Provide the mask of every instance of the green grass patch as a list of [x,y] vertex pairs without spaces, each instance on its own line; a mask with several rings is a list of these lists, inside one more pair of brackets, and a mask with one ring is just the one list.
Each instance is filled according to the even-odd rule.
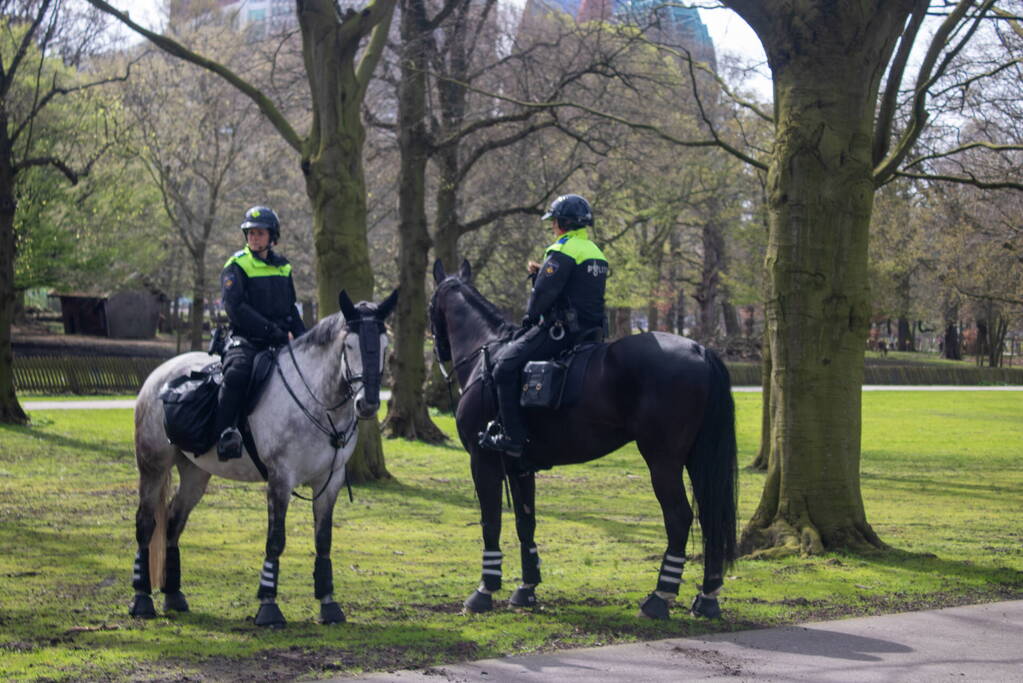
[[[144,622],[128,617],[136,496],[130,410],[34,412],[31,427],[0,427],[0,585],[0,678],[20,680],[258,679],[329,676],[374,670],[415,667],[499,655],[741,629],[819,619],[1023,597],[1023,461],[1023,392],[872,392],[864,395],[862,481],[868,520],[895,551],[870,556],[830,555],[738,563],[729,574],[722,603],[726,618],[717,624],[693,620],[680,605],[667,624],[636,619],[638,601],[653,588],[665,541],[661,518],[642,459],[631,445],[597,462],[544,472],[538,477],[538,542],[543,559],[542,608],[529,614],[500,608],[488,616],[463,617],[460,604],[478,582],[480,541],[477,507],[464,453],[455,440],[442,448],[397,440],[384,443],[394,482],[356,488],[354,504],[342,494],[335,513],[334,554],[336,594],[350,622],[330,629],[314,623],[319,611],[312,594],[312,512],[308,503],[294,500],[288,515],[288,546],[281,563],[280,605],[290,623],[283,632],[264,632],[251,623],[267,525],[263,486],[213,479],[182,540],[183,585],[193,612]],[[759,441],[760,395],[736,394],[741,464],[751,461]],[[740,520],[748,519],[759,499],[764,475],[742,471]],[[505,513],[506,599],[518,573],[513,517]],[[687,569],[681,600],[690,601],[703,568],[694,560]],[[453,420],[439,416],[440,426],[453,435]]]

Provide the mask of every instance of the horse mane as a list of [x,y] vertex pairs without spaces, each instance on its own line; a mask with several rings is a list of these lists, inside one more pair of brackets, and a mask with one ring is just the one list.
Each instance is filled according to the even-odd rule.
[[506,332],[515,328],[514,324],[508,321],[496,306],[488,300],[477,290],[471,284],[453,276],[447,279],[451,281],[465,294],[465,299],[473,309],[479,313],[486,323],[496,329],[497,333],[502,336]]
[[344,324],[344,317],[339,313],[334,313],[322,319],[310,329],[293,341],[293,347],[297,349],[309,346],[322,347],[330,346],[336,339]]

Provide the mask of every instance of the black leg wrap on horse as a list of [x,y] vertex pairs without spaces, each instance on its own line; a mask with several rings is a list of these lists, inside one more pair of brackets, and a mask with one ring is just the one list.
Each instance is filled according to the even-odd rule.
[[502,564],[503,554],[500,550],[490,551],[484,550],[482,564],[482,583],[487,590],[493,591],[500,590],[502,583]]
[[277,628],[282,628],[286,625],[286,621],[282,613],[276,603],[272,602],[267,602],[260,605],[259,609],[255,618],[255,624],[260,627]]
[[165,570],[165,575],[162,590],[165,594],[180,593],[181,580],[180,551],[178,547],[169,547],[166,549]]
[[640,604],[640,616],[653,619],[664,620],[669,619],[669,605],[667,601],[655,593],[650,593]]
[[149,560],[149,547],[138,550],[136,556],[133,569],[133,578],[132,585],[136,592],[148,594],[152,592],[150,577]]
[[476,613],[488,612],[493,610],[493,598],[491,594],[487,593],[482,593],[478,590],[474,590],[472,594],[464,601],[463,606],[467,612]]
[[521,555],[522,579],[523,583],[535,585],[541,583],[541,576],[540,567],[541,561],[538,552],[537,547],[534,545],[529,547],[525,546],[521,546]]
[[656,590],[677,595],[678,594],[685,563],[685,557],[680,554],[674,554],[669,551],[664,554],[661,565]]
[[691,615],[711,619],[720,619],[722,615],[719,602],[716,598],[710,597],[703,594],[697,594],[691,606]]
[[265,560],[260,576],[260,585],[257,594],[258,599],[276,598],[279,570],[279,560]]
[[313,576],[314,580],[315,597],[318,599],[331,595],[334,591],[332,576],[332,564],[331,559],[317,556],[315,559]]
[[723,586],[723,581],[722,577],[706,577],[701,588],[702,592],[706,595],[710,595],[719,589]]

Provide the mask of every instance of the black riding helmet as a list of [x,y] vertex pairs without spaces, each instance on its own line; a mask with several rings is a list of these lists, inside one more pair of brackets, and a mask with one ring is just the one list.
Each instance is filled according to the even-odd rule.
[[277,214],[270,208],[263,206],[257,206],[249,209],[246,213],[243,221],[240,227],[243,233],[247,235],[247,230],[253,228],[263,228],[269,231],[271,242],[275,243],[279,241],[280,229],[280,223]]
[[593,219],[591,207],[587,200],[577,194],[568,194],[556,198],[551,204],[547,212],[543,215],[542,220],[557,218],[562,228],[579,228],[593,225]]

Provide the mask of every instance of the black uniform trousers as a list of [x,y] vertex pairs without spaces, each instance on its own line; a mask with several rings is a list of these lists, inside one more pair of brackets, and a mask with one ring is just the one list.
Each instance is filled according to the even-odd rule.
[[522,387],[521,373],[525,364],[532,360],[544,360],[552,358],[573,345],[573,336],[566,334],[559,340],[552,339],[549,333],[551,327],[544,325],[531,328],[499,350],[495,357],[495,366],[493,372],[497,393],[500,417],[505,435],[514,442],[524,445],[527,435],[527,430],[520,403]]
[[216,433],[218,437],[225,429],[236,426],[247,395],[255,355],[267,347],[254,344],[242,337],[232,336],[223,357],[223,383],[220,388],[216,418]]

